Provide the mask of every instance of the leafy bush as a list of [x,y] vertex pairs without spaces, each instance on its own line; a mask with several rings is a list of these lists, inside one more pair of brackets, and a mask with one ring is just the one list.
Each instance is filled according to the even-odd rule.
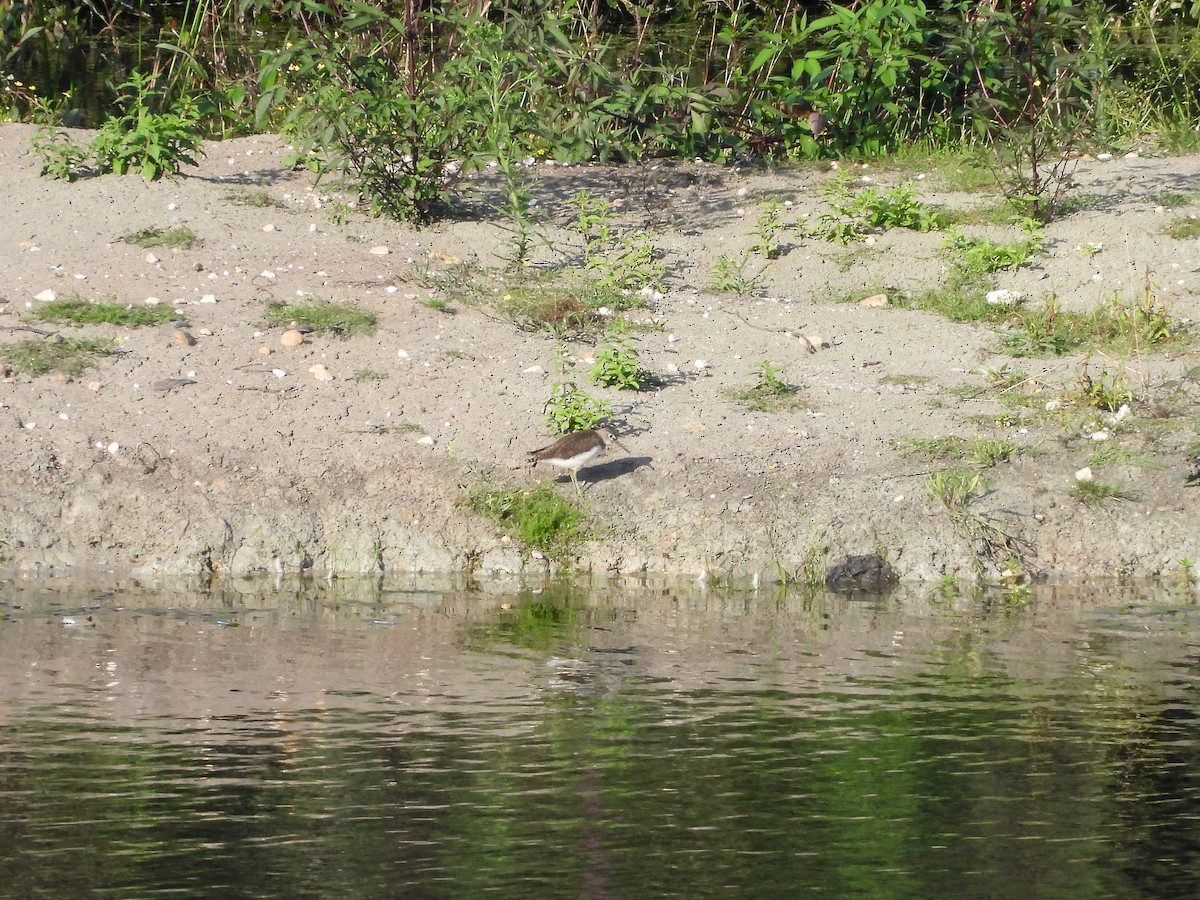
[[72,180],[86,170],[88,159],[97,174],[115,173],[121,175],[136,171],[148,180],[176,174],[184,163],[196,165],[195,154],[201,149],[200,118],[195,102],[188,98],[180,99],[160,113],[151,112],[154,106],[162,103],[162,97],[154,90],[152,77],[135,72],[121,87],[119,102],[124,112],[105,121],[86,150],[75,143],[63,132],[38,131],[31,140],[32,148],[43,160],[42,174],[58,179]]

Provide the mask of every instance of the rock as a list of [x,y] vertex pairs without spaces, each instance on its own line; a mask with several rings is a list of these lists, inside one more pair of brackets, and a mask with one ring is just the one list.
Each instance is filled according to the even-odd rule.
[[317,381],[325,382],[333,380],[333,376],[324,365],[316,364],[307,369]]
[[98,381],[91,381],[87,383],[86,387],[90,390],[94,392],[99,392],[102,387],[102,383]]
[[173,334],[172,342],[175,346],[188,347],[196,345],[197,342],[195,337],[185,330],[181,329],[176,329]]
[[987,292],[985,299],[989,305],[1004,306],[1014,306],[1024,301],[1025,297],[1023,293],[1006,289],[998,289]]
[[1075,472],[1074,476],[1076,481],[1080,483],[1089,483],[1094,481],[1094,475],[1090,467],[1085,467]]
[[371,255],[382,256],[390,254],[391,251],[389,247],[380,245],[373,247],[368,251]]
[[869,554],[848,557],[828,569],[826,581],[826,585],[829,590],[841,593],[880,593],[898,583],[898,574],[883,558],[876,554]]
[[268,223],[261,228],[264,233],[272,233],[277,231],[277,227],[272,223]]
[[286,348],[293,348],[298,347],[304,343],[304,336],[299,330],[293,329],[289,329],[282,334],[280,338],[280,344]]
[[156,391],[167,392],[188,385],[197,383],[195,379],[187,378],[167,378],[155,381],[151,384],[151,388]]
[[811,334],[809,335],[800,335],[799,340],[806,346],[810,353],[814,353],[819,349],[828,349],[831,345],[829,340],[818,334]]
[[860,306],[872,308],[884,308],[890,306],[888,295],[885,293],[874,294],[859,301]]
[[52,302],[57,299],[57,295],[55,291],[51,289],[46,289],[35,295],[34,299],[43,302]]
[[271,355],[274,352],[268,347],[264,345],[259,348],[258,352],[260,355],[267,356]]

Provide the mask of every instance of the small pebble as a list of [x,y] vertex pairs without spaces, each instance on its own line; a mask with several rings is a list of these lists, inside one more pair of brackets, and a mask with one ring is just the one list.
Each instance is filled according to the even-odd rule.
[[57,299],[57,295],[55,291],[51,289],[46,289],[35,295],[34,299],[43,302],[52,302]]
[[268,223],[261,228],[264,233],[272,233],[278,230],[274,223]]
[[391,252],[389,247],[383,245],[372,247],[369,251],[370,254],[378,256],[388,255]]
[[307,369],[317,381],[325,382],[333,380],[333,376],[324,365],[316,364]]
[[859,301],[859,305],[872,308],[881,308],[890,306],[887,293],[880,293],[866,297]]
[[1094,481],[1094,476],[1090,467],[1085,467],[1075,472],[1075,480],[1080,483],[1088,483]]
[[280,338],[280,343],[283,347],[290,348],[294,348],[299,346],[304,343],[304,336],[299,330],[293,329],[289,329],[282,334]]

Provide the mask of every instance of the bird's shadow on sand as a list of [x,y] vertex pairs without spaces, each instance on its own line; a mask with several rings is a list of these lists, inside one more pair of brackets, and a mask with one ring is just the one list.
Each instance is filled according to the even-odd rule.
[[586,467],[580,470],[578,477],[580,482],[587,483],[610,480],[633,472],[644,467],[652,467],[652,459],[647,456],[626,456],[599,464]]

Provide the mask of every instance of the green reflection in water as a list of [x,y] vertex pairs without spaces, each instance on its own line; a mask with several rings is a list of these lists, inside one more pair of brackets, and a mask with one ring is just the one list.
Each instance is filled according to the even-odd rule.
[[[108,691],[50,673],[44,689],[57,703],[6,701],[0,727],[0,882],[11,895],[144,895],[175,888],[193,896],[480,896],[564,896],[1099,897],[1200,895],[1200,758],[1197,735],[1198,620],[1168,627],[1139,613],[1074,624],[1039,644],[1033,622],[919,616],[900,622],[934,632],[918,649],[906,649],[890,609],[853,607],[769,621],[695,609],[679,613],[686,596],[654,608],[662,624],[648,629],[632,611],[549,590],[515,598],[511,608],[463,618],[444,643],[459,649],[439,656],[437,628],[414,625],[424,661],[400,678],[399,608],[319,624],[320,609],[287,613],[334,669],[333,645],[370,667],[361,684],[322,692],[323,705],[269,707],[262,685],[246,684],[249,711],[206,719],[163,711],[113,726]],[[258,646],[252,625],[240,629],[168,632],[176,640]],[[8,652],[61,640],[62,627],[30,621]],[[53,659],[105,647],[103,631],[74,632]],[[460,688],[459,672],[494,686],[491,702]],[[366,617],[386,614],[396,631],[371,630]],[[1046,668],[1045,655],[1065,646],[1062,665]],[[1155,627],[1163,633],[1150,654],[1142,636]],[[154,635],[173,623],[161,617],[148,623]],[[280,659],[304,655],[286,643]],[[825,645],[820,620],[835,634]]]

